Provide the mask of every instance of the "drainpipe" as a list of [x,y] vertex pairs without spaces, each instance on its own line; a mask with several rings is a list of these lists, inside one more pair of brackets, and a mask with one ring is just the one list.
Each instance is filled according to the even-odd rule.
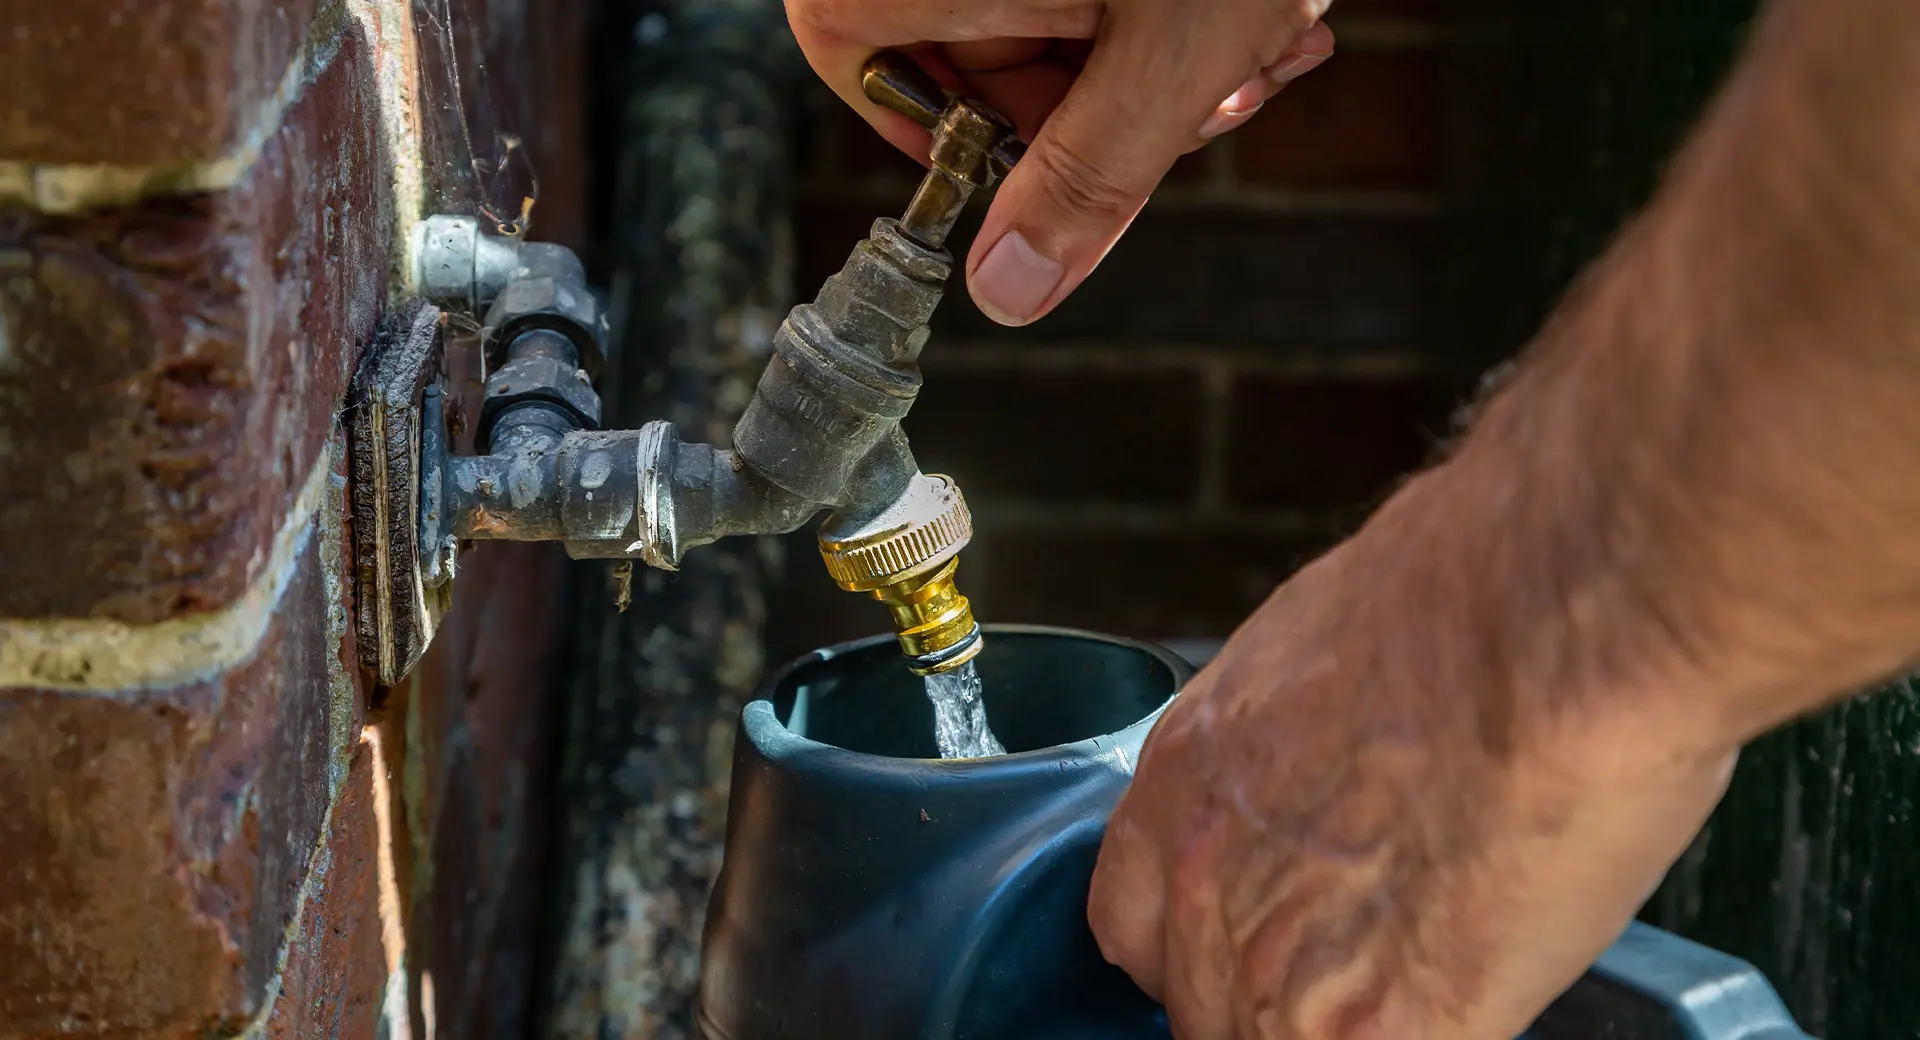
[[[697,1036],[692,1018],[705,900],[720,859],[734,721],[763,674],[767,599],[783,568],[781,539],[738,537],[683,554],[677,574],[631,564],[631,607],[622,613],[600,574],[582,583],[577,610],[551,876],[550,950],[542,957],[540,1037]],[[679,3],[638,22],[636,61],[622,109],[608,248],[612,350],[599,379],[608,429],[635,429],[665,419],[687,440],[713,442],[728,436],[765,365],[772,332],[793,300],[789,220],[797,89],[804,67],[775,0],[721,3]]]

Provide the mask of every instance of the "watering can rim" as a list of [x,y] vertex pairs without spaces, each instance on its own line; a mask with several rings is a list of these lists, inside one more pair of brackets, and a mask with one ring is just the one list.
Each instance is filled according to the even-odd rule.
[[1168,696],[1145,716],[1120,730],[1064,744],[975,759],[897,758],[851,750],[795,734],[780,720],[774,708],[773,695],[794,672],[837,658],[896,644],[893,634],[880,634],[813,650],[792,659],[773,671],[742,710],[741,722],[751,744],[769,761],[807,757],[854,763],[886,771],[955,773],[963,771],[975,776],[1024,772],[1050,760],[1087,765],[1106,761],[1130,775],[1137,763],[1126,749],[1136,749],[1195,673],[1193,666],[1178,654],[1158,644],[1122,636],[1065,627],[1014,623],[983,624],[984,636],[1038,636],[1080,640],[1139,651],[1167,668],[1173,679]]

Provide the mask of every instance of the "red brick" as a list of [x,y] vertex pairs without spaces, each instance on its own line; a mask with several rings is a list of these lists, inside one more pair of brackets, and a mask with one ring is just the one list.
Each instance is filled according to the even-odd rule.
[[1153,534],[1086,533],[1004,534],[989,531],[963,554],[962,572],[971,569],[977,580],[968,592],[981,621],[1060,625],[1147,639],[1225,635],[1266,598],[1275,586],[1333,542],[1332,531],[1319,538],[1248,535],[1196,524]]
[[[554,553],[535,547],[491,547],[468,558],[456,609],[419,680],[393,692],[381,721],[399,840],[382,850],[367,745],[349,763],[333,756],[335,736],[360,732],[364,691],[331,684],[353,656],[319,553],[340,534],[308,546],[261,644],[248,660],[214,677],[162,690],[0,691],[0,1040],[54,1035],[177,1038],[235,1034],[258,1016],[286,955],[266,1030],[269,1037],[376,1037],[385,976],[379,865],[389,855],[397,872],[415,988],[432,974],[440,1036],[523,1036],[531,985],[545,778],[551,773]],[[344,38],[317,47],[323,66],[234,188],[65,217],[0,211],[0,484],[36,492],[0,515],[0,616],[90,615],[142,623],[226,605],[256,580],[293,499],[322,455],[356,359],[386,298],[391,218],[376,127],[369,54],[349,21]],[[0,45],[122,15],[146,49],[132,51],[112,32],[74,39],[85,55],[52,49],[44,56],[87,82],[56,99],[43,59],[0,52],[0,160],[194,163],[225,152],[258,115],[253,71],[275,87],[286,64],[260,56],[301,36],[315,4],[200,0],[164,5],[81,0],[34,14]],[[532,122],[526,110],[564,104],[567,37],[540,11],[502,0],[474,34],[494,50],[491,117],[544,157],[578,152],[577,125],[561,117]],[[546,167],[543,228],[578,234],[579,175]],[[42,118],[52,109],[98,123],[80,134]]]
[[280,84],[318,6],[317,0],[175,0],[166,4],[124,0],[66,0],[56,3],[24,1],[10,5],[0,37],[0,97],[6,110],[0,121],[0,158],[49,163],[95,163],[179,168],[226,154],[256,125],[264,104]]
[[1293,82],[1235,134],[1237,172],[1244,181],[1303,189],[1426,189],[1435,187],[1439,177],[1442,129],[1440,58],[1435,53],[1413,50],[1354,51],[1337,54],[1324,65]]
[[[234,1032],[259,1009],[303,884],[311,889],[268,1022],[269,1037],[373,1037],[386,975],[377,871],[380,854],[368,745],[357,745],[317,857],[333,768],[326,754],[330,730],[359,733],[360,717],[333,718],[322,654],[343,652],[320,627],[329,605],[310,550],[269,638],[254,661],[215,680],[164,694],[0,691],[0,802],[13,808],[0,821],[9,868],[0,879],[0,1039],[41,1037],[63,1022],[84,1022],[103,1034],[185,1038]],[[468,556],[459,601],[422,669],[389,696],[380,726],[398,826],[392,848],[411,965],[435,979],[435,1015],[443,1034],[478,1039],[521,1035],[533,995],[531,957],[543,904],[537,869],[544,847],[555,711],[557,557],[550,547],[498,545]],[[411,846],[414,834],[433,835],[431,850]],[[423,868],[432,886],[413,888]]]
[[1094,500],[1145,503],[1187,502],[1196,494],[1201,422],[1201,390],[1197,373],[1191,370],[1115,372],[1008,370],[1001,371],[943,370],[935,366],[905,425],[923,469],[952,475],[971,499]]
[[[930,357],[951,337],[1033,342],[1060,341],[1149,344],[1214,344],[1282,350],[1401,350],[1424,345],[1435,329],[1433,283],[1446,247],[1435,221],[1397,216],[1314,215],[1261,217],[1238,212],[1161,211],[1150,204],[1099,267],[1053,314],[1031,325],[1011,330],[989,321],[956,284],[937,313]],[[970,224],[950,248],[963,256],[975,226]]]
[[7,852],[8,878],[0,884],[0,960],[9,967],[0,982],[0,1037],[49,1036],[75,1026],[93,1031],[141,1029],[160,1037],[187,1037],[213,1021],[237,1022],[239,987],[235,972],[220,963],[228,956],[219,924],[199,916],[190,886],[167,866],[178,861],[171,842],[166,780],[188,741],[184,715],[170,706],[134,706],[103,699],[74,702],[55,695],[12,692],[0,696],[0,785],[10,809],[0,829]]
[[331,626],[318,538],[305,551],[265,639],[248,661],[219,676],[170,689],[74,693],[0,688],[0,829],[8,865],[0,879],[0,1038],[42,1037],[78,1024],[103,1035],[198,1037],[209,1031],[231,1032],[259,1008],[327,811],[331,770],[329,733],[356,725],[352,704],[335,704],[326,659],[345,653]]
[[558,678],[564,669],[554,607],[561,591],[566,557],[553,545],[493,544],[463,558],[458,600],[404,694],[389,701],[388,712],[413,714],[406,727],[422,739],[406,753],[425,765],[413,806],[435,845],[409,853],[431,863],[432,887],[413,908],[409,930],[413,961],[434,977],[435,1022],[439,1035],[474,1040],[505,1040],[525,1035],[536,972],[531,961],[545,904],[538,869],[547,843],[554,741],[559,721]]
[[365,94],[368,61],[356,33],[349,33],[240,185],[221,194],[164,199],[76,218],[0,212],[0,487],[35,489],[0,516],[0,616],[99,616],[142,622],[218,607],[246,588],[321,449],[358,351],[384,302],[388,253],[373,100]]
[[312,894],[303,909],[300,926],[289,947],[280,990],[264,1031],[268,1040],[373,1040],[378,1035],[382,1000],[388,975],[382,928],[379,869],[380,835],[375,805],[374,754],[364,741],[355,748],[344,788],[332,812],[326,844],[313,865]]
[[1446,430],[1453,398],[1450,387],[1416,380],[1322,382],[1264,376],[1241,376],[1232,395],[1228,456],[1228,496],[1234,503],[1262,507],[1313,509],[1363,506],[1375,501],[1402,477],[1429,461]]

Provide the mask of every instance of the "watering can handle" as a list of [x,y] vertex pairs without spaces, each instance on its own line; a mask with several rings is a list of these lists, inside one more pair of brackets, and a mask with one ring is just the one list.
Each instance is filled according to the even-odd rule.
[[1812,1040],[1795,1022],[1763,974],[1746,962],[1646,925],[1634,924],[1595,964],[1520,1040],[1711,1040]]

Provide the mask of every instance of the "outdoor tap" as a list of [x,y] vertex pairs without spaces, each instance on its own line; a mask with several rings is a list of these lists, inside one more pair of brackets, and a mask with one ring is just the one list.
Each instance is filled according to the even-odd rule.
[[903,52],[884,50],[872,58],[863,70],[862,89],[871,101],[910,117],[932,134],[931,165],[900,222],[905,231],[933,249],[941,247],[973,191],[1005,176],[1024,155],[1025,148],[1006,119],[980,101],[953,96]]
[[927,340],[929,321],[953,267],[944,243],[970,196],[1008,173],[1025,152],[1010,122],[981,102],[952,95],[904,54],[885,50],[870,60],[862,75],[863,90],[871,100],[913,119],[931,132],[930,167],[900,220],[879,220],[840,272],[828,280],[815,303],[796,307],[775,338],[775,355],[735,433],[735,451],[786,488],[813,483],[808,465],[792,465],[786,448],[814,443],[813,460],[835,457],[835,438],[867,436],[875,445],[842,481],[841,501],[819,531],[819,549],[833,579],[845,590],[866,593],[888,606],[901,649],[918,673],[934,674],[955,668],[977,656],[983,644],[969,603],[954,584],[959,553],[972,537],[972,519],[959,489],[949,478],[920,474],[899,426],[921,384],[917,359]]
[[[416,231],[416,281],[427,307],[465,312],[481,325],[486,385],[472,456],[453,453],[446,430],[444,391],[432,375],[431,318],[422,311],[365,378],[367,398],[355,421],[355,472],[367,474],[367,498],[382,510],[360,521],[371,532],[408,530],[397,513],[394,474],[409,469],[394,445],[418,444],[417,546],[395,558],[392,538],[369,543],[369,552],[394,564],[361,581],[383,597],[370,631],[431,631],[419,603],[451,580],[462,540],[558,540],[573,558],[636,559],[656,568],[675,569],[686,551],[730,535],[789,533],[826,511],[817,539],[828,573],[841,588],[870,595],[889,608],[898,642],[916,673],[933,674],[963,665],[981,650],[979,627],[953,579],[973,526],[964,498],[951,478],[921,473],[901,426],[923,382],[917,362],[954,263],[942,246],[969,195],[1007,173],[1023,152],[1010,123],[980,103],[953,97],[903,55],[887,52],[873,58],[863,77],[867,94],[932,130],[931,168],[901,219],[880,219],[813,301],[795,306],[775,334],[772,355],[733,433],[731,448],[682,441],[672,424],[655,420],[636,430],[600,430],[601,404],[594,387],[607,325],[576,256],[561,246],[489,234],[472,217],[429,217]],[[380,634],[382,681],[397,681],[418,653]]]

